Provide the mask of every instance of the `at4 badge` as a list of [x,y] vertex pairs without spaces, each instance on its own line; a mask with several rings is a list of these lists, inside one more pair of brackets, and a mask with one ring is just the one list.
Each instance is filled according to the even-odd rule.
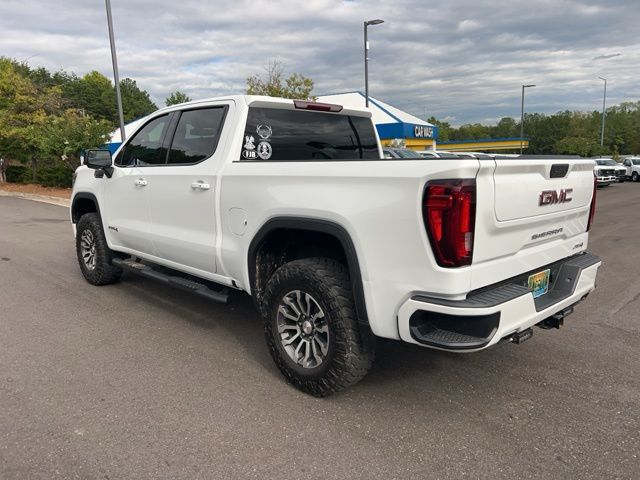
[[257,154],[260,158],[264,160],[268,160],[272,155],[272,148],[270,144],[266,141],[261,141],[263,142],[258,143],[257,150]]
[[255,137],[247,135],[245,138],[245,142],[243,148],[242,157],[246,159],[257,159],[257,154],[255,150]]

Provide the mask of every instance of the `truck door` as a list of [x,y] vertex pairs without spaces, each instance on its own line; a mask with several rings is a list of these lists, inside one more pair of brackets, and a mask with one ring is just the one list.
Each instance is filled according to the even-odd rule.
[[111,178],[104,178],[103,197],[101,204],[101,212],[104,221],[106,233],[115,247],[121,247],[144,254],[153,255],[153,245],[149,234],[151,225],[149,212],[148,195],[149,182],[148,175],[149,169],[163,161],[166,156],[166,148],[162,147],[171,122],[168,114],[150,120],[130,138],[120,150],[114,162],[114,171]]
[[192,269],[195,274],[201,272],[216,273],[216,185],[219,166],[223,163],[222,154],[225,150],[222,132],[225,119],[232,103],[187,109],[175,113],[175,128],[170,134],[166,164],[153,168],[149,173],[148,196],[151,220],[151,235],[157,256],[171,267]]

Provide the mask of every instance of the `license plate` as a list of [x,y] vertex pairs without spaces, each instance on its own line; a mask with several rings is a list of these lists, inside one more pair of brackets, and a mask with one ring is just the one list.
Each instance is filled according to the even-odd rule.
[[530,275],[528,279],[528,285],[532,292],[534,298],[540,297],[548,292],[549,283],[550,275],[550,269]]

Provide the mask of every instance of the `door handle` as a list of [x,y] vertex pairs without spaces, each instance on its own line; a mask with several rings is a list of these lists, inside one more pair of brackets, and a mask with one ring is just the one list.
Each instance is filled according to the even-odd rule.
[[139,178],[134,181],[134,184],[137,186],[147,186],[148,182],[143,178]]
[[210,184],[202,182],[203,181],[197,181],[199,182],[195,182],[191,183],[191,188],[194,189],[207,190],[211,188],[210,185]]

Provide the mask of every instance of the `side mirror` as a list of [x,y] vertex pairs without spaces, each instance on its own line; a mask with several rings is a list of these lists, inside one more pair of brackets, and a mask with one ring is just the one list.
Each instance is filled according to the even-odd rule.
[[[84,160],[84,164],[89,168],[103,171],[109,179],[113,172],[111,151],[104,149],[93,149],[85,151]],[[96,172],[96,176],[98,176],[98,172]]]

